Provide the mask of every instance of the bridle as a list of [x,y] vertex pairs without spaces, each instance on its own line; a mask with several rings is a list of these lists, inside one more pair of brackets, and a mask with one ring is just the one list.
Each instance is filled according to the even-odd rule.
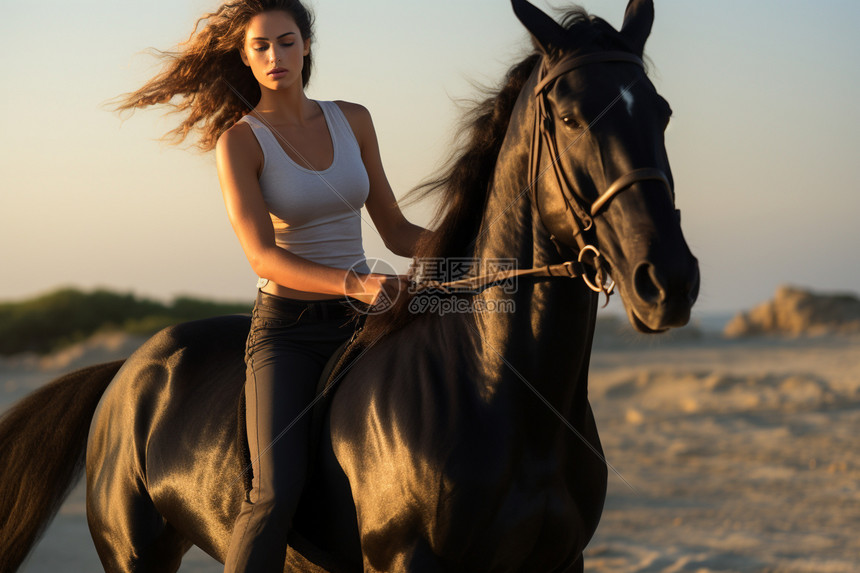
[[[549,112],[549,92],[552,86],[561,76],[589,64],[614,62],[629,63],[645,68],[642,59],[631,53],[619,51],[607,51],[563,58],[548,70],[543,64],[534,93],[536,104],[534,132],[530,153],[529,168],[532,198],[540,218],[541,214],[537,186],[539,179],[542,144],[546,145],[555,179],[565,203],[567,218],[574,231],[574,237],[579,248],[578,262],[583,265],[590,256],[590,263],[595,269],[594,281],[590,279],[587,273],[583,272],[582,277],[589,288],[598,293],[604,292],[608,297],[614,290],[615,282],[606,283],[609,276],[605,260],[597,247],[586,240],[585,233],[592,229],[594,219],[605,209],[612,199],[638,182],[653,180],[662,181],[674,204],[674,197],[668,178],[662,170],[655,168],[642,168],[633,170],[616,179],[598,198],[589,205],[576,194],[566,174],[561,166],[553,119]],[[554,235],[549,236],[560,252],[562,248]]]
[[[529,161],[529,185],[533,202],[541,216],[537,187],[540,175],[540,162],[542,147],[546,144],[556,182],[561,192],[579,251],[578,260],[529,269],[505,271],[442,283],[418,280],[414,284],[420,289],[435,289],[449,294],[464,290],[474,292],[522,275],[574,278],[581,277],[589,288],[598,293],[605,293],[607,300],[614,290],[615,284],[609,276],[605,260],[597,247],[589,243],[583,235],[593,227],[593,221],[615,197],[638,182],[654,180],[662,182],[674,203],[674,194],[667,176],[659,168],[643,168],[635,169],[619,177],[594,201],[589,205],[576,194],[561,166],[553,119],[549,112],[549,92],[554,82],[564,75],[585,65],[612,62],[631,63],[644,68],[644,62],[634,54],[620,51],[609,51],[563,58],[550,68],[542,63],[534,93],[535,105],[534,133],[531,145]],[[557,238],[550,233],[550,238],[561,253],[562,247]],[[593,280],[587,275],[586,264],[595,268]]]

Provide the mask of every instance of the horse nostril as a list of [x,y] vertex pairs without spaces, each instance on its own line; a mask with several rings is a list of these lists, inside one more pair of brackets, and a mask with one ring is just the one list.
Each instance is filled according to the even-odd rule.
[[654,267],[649,263],[641,263],[635,271],[633,284],[636,295],[643,301],[649,304],[658,304],[664,299],[664,291],[654,275]]

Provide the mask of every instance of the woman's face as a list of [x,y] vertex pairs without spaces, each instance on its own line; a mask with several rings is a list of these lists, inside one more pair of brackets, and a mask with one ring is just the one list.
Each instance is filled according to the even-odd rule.
[[258,14],[250,20],[246,31],[244,43],[240,53],[243,62],[250,67],[255,77],[260,84],[273,90],[282,89],[298,82],[300,86],[303,66],[303,57],[309,53],[310,41],[302,38],[299,29],[292,16],[282,11],[270,11]]

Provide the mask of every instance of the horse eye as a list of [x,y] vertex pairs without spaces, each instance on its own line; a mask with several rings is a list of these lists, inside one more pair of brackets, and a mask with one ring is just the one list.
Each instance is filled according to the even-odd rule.
[[565,116],[561,118],[563,122],[566,126],[573,128],[578,126],[578,121],[577,123],[576,119],[571,116]]

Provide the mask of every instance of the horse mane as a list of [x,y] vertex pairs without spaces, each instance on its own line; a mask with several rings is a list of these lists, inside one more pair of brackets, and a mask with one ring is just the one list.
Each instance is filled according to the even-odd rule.
[[[466,110],[460,123],[461,143],[441,169],[441,173],[422,183],[407,193],[399,203],[411,203],[436,195],[438,207],[430,226],[437,222],[435,232],[419,241],[414,256],[418,260],[463,257],[470,255],[493,183],[493,177],[499,153],[519,95],[542,55],[536,43],[531,54],[510,68],[499,88],[480,88],[486,98],[474,102],[471,108]],[[584,47],[595,46],[601,49],[619,49],[633,51],[622,35],[601,18],[589,15],[583,8],[576,6],[563,15],[561,25],[568,30],[571,44],[547,55],[551,63],[566,54]],[[386,334],[402,328],[420,314],[409,308],[416,293],[403,292],[390,308],[381,313],[367,315],[358,343],[374,342]],[[459,277],[445,277],[450,281]]]

